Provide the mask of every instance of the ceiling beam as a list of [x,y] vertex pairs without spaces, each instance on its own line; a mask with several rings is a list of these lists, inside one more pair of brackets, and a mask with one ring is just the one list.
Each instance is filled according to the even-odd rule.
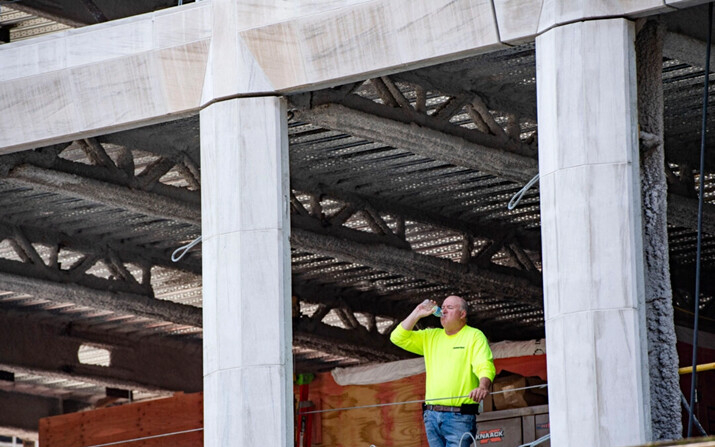
[[[48,146],[33,150],[13,153],[0,156],[0,174],[5,178],[12,169],[26,164],[88,179],[126,187],[132,190],[150,192],[188,203],[200,204],[200,192],[159,182],[162,174],[175,167],[181,171],[187,170],[195,171],[183,177],[186,181],[197,182],[198,168],[189,154],[175,151],[167,155],[163,154],[140,173],[135,175],[135,153],[124,147],[116,162],[108,155],[103,145],[95,139],[88,139]],[[81,148],[88,155],[91,164],[74,161],[61,157],[63,151],[73,146]],[[184,140],[193,140],[174,129],[166,129],[173,134],[179,133]],[[198,154],[198,145],[195,150]]]
[[188,117],[148,126],[107,134],[97,137],[100,142],[113,144],[140,151],[174,158],[179,154],[187,154],[195,160],[199,160],[200,150],[200,125],[199,114]]
[[[499,149],[470,142],[461,137],[452,135],[413,123],[408,123],[353,109],[340,104],[324,104],[308,109],[298,109],[293,112],[296,119],[322,127],[346,133],[354,136],[412,152],[425,157],[468,168],[513,181],[519,184],[527,183],[538,171],[538,163],[536,159]],[[388,108],[374,104],[384,109]]]
[[[59,302],[70,302],[80,305],[105,309],[120,313],[129,314],[201,327],[201,309],[191,306],[183,305],[139,295],[92,289],[75,284],[59,283],[21,275],[15,270],[15,274],[7,272],[0,274],[0,289],[30,294],[34,296]],[[405,304],[376,295],[323,285],[294,283],[294,292],[309,302],[322,302],[334,305],[341,301],[354,311],[399,318],[409,311],[411,304]],[[315,234],[316,229],[314,225],[306,225],[303,230],[318,238],[330,238],[357,246],[380,247],[380,236],[343,228],[340,235]],[[439,263],[439,268],[454,269],[453,276],[462,276],[464,269],[454,262],[421,255],[416,255],[428,264],[433,259]],[[389,247],[399,251],[393,255],[401,258],[411,252],[406,248]],[[353,234],[363,237],[359,239],[349,240]],[[343,248],[347,253],[355,250],[349,247]],[[372,235],[370,242],[365,238]],[[382,261],[390,264],[394,261]]]
[[369,206],[382,213],[397,215],[401,216],[408,220],[425,223],[446,229],[468,234],[477,239],[485,239],[495,240],[503,238],[506,233],[513,234],[520,246],[526,249],[541,252],[541,236],[539,230],[526,230],[519,226],[507,223],[501,223],[497,226],[492,224],[467,221],[442,215],[434,211],[402,203],[383,197],[373,197],[345,190],[335,186],[322,184],[312,179],[303,177],[299,171],[291,174],[291,186],[297,190],[321,195],[325,194],[333,198],[364,208]]
[[325,352],[366,361],[391,361],[411,357],[409,353],[397,347],[390,342],[388,335],[384,335],[377,332],[370,332],[365,329],[349,330],[324,324],[304,317],[294,320],[293,327],[294,343]]
[[[358,94],[349,94],[351,85],[343,86],[337,89],[329,89],[291,96],[290,100],[300,110],[317,109],[320,105],[341,104],[353,110],[405,124],[414,124],[422,128],[428,128],[447,135],[458,137],[481,146],[525,155],[529,158],[536,158],[536,148],[520,140],[519,135],[508,134],[496,121],[480,95],[474,93],[473,87],[456,93],[439,92],[443,95],[451,97],[428,113],[423,102],[418,100],[414,106],[405,98],[400,90],[388,76],[375,79],[371,79],[370,83],[376,88],[384,104],[381,104]],[[450,118],[466,111],[479,130],[451,123]],[[418,83],[416,88],[422,87],[423,93],[426,89]],[[514,113],[512,109],[508,109],[510,115]],[[371,141],[379,141],[371,138],[367,139]]]
[[412,309],[415,304],[401,300],[397,300],[371,292],[367,292],[325,284],[318,283],[314,281],[295,280],[295,275],[292,284],[292,293],[300,298],[303,302],[315,304],[322,304],[332,307],[338,307],[343,306],[354,312],[358,312],[395,319],[403,319]]
[[[520,116],[535,119],[536,115],[536,94],[533,84],[526,84],[521,82],[521,78],[513,78],[508,80],[494,76],[494,58],[504,57],[499,52],[495,52],[410,71],[398,73],[392,76],[395,80],[421,86],[425,90],[439,91],[444,94],[455,96],[477,91],[490,110],[514,113]],[[518,51],[518,59],[535,59],[534,49],[525,46],[520,49],[514,47],[507,51]],[[529,72],[522,68],[523,77],[535,76],[535,63]]]
[[0,290],[26,294],[39,298],[59,302],[65,302],[88,307],[108,310],[114,312],[198,327],[202,327],[202,312],[201,308],[153,298],[143,295],[94,289],[75,284],[56,282],[4,272],[0,272]]
[[24,224],[17,225],[10,222],[0,222],[0,238],[12,238],[18,229],[31,243],[39,243],[60,246],[64,249],[70,249],[85,254],[93,254],[105,256],[111,252],[124,262],[155,266],[192,273],[197,275],[201,274],[201,262],[188,257],[179,263],[171,262],[169,253],[162,252],[150,247],[141,246],[135,247],[98,237],[89,237],[81,235],[72,235],[49,228],[41,228]]
[[[341,308],[354,312],[391,319],[395,322],[402,321],[425,296],[435,297],[434,291],[428,294],[420,294],[416,292],[410,296],[386,296],[354,289],[298,278],[294,275],[292,286],[292,293],[305,303],[326,305],[328,309]],[[514,338],[514,334],[508,335],[504,334],[504,325],[497,320],[504,315],[500,310],[485,310],[481,309],[469,315],[469,324],[481,329],[493,339],[503,339]],[[437,325],[437,319],[426,321],[428,325]],[[442,298],[452,293],[445,290]],[[467,302],[473,302],[466,295]],[[479,299],[473,301],[478,303]]]
[[[20,292],[59,302],[71,302],[80,305],[110,310],[120,313],[126,313],[183,324],[201,326],[201,309],[189,306],[144,297],[132,296],[128,294],[98,291],[71,284],[63,284],[23,277],[19,277],[5,273],[0,275],[0,289]],[[368,293],[323,285],[294,283],[294,293],[307,302],[329,304],[333,306],[343,303],[352,311],[380,315],[398,319],[409,313],[412,304],[406,304]],[[340,333],[344,343],[353,343],[348,351],[354,354],[362,351],[361,344],[365,341],[358,331],[344,330]],[[296,337],[296,343],[315,343],[317,338],[326,337],[321,343],[325,346],[330,346],[333,329],[315,332],[313,339],[303,334]],[[88,337],[75,331],[73,336],[90,341],[97,340],[101,343],[107,343],[111,338]],[[340,349],[330,352],[345,353]],[[361,359],[367,358],[368,354],[363,353]],[[373,340],[369,346],[376,346]]]
[[[202,346],[200,341],[184,341],[160,337],[143,338],[141,343],[120,334],[99,333],[65,321],[39,318],[30,313],[12,312],[0,312],[0,369],[16,372],[24,372],[42,376],[84,381],[104,386],[135,390],[193,392],[202,390]],[[341,329],[304,318],[294,320],[294,344],[312,349],[318,349],[341,356],[373,361],[404,358],[410,355],[391,344],[388,336],[360,328],[356,330]],[[109,367],[81,364],[78,359],[78,349],[83,343],[111,350],[111,363]]]
[[368,266],[383,271],[397,273],[410,278],[421,279],[440,284],[447,284],[468,292],[484,292],[502,296],[507,296],[516,301],[539,308],[543,306],[541,285],[524,277],[483,269],[471,264],[460,264],[447,259],[420,254],[413,251],[380,244],[370,245],[326,234],[320,234],[293,226],[290,239],[293,246],[313,251],[345,261]]
[[11,169],[5,180],[20,185],[34,188],[48,192],[104,204],[110,207],[118,208],[148,216],[172,220],[193,225],[200,225],[201,219],[200,206],[149,192],[134,190],[129,188],[54,170],[39,167],[28,164],[24,164]]
[[[118,278],[113,273],[110,278],[104,278],[87,273],[87,269],[91,268],[92,264],[97,265],[97,259],[89,255],[78,262],[79,266],[68,269],[59,268],[59,264],[49,268],[41,259],[34,261],[22,262],[0,259],[0,282],[4,281],[2,274],[9,278],[16,277],[28,282],[28,287],[41,295],[32,295],[43,299],[42,292],[43,283],[37,285],[36,281],[45,281],[50,284],[57,284],[62,285],[69,284],[99,293],[127,294],[129,296],[143,297],[149,300],[154,299],[153,291],[149,284],[141,284],[135,280],[133,275],[127,271],[126,275],[132,279]],[[19,293],[16,286],[11,285],[11,280],[5,282],[8,286],[8,291]],[[138,303],[134,311],[141,311],[143,303]],[[103,302],[101,298],[96,302]],[[147,310],[148,314],[151,314],[151,310]],[[117,294],[117,300],[121,300]]]
[[0,380],[0,391],[11,393],[16,393],[46,397],[50,397],[54,399],[72,400],[89,404],[93,404],[104,396],[97,393],[97,388],[94,387],[90,388],[65,389],[54,387],[49,384],[45,385],[36,383],[35,381],[30,382],[20,381],[17,382],[13,380]]
[[[109,337],[104,333],[95,333],[90,330],[75,329],[75,325],[56,320],[39,319],[27,313],[13,312],[2,312],[0,316],[0,339],[4,340],[0,345],[0,369],[16,372],[25,372],[38,375],[85,381],[103,386],[152,391],[161,390],[194,392],[202,389],[202,345],[200,341],[178,341],[160,337],[146,337],[139,343],[120,334],[115,334]],[[81,364],[78,358],[78,349],[84,343],[111,350],[111,363],[109,367]]]

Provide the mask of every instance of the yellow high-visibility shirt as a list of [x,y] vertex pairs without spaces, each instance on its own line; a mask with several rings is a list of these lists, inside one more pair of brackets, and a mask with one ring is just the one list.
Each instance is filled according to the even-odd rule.
[[480,330],[465,325],[456,335],[447,335],[443,328],[412,331],[405,330],[401,325],[397,325],[390,338],[393,343],[408,351],[424,356],[426,369],[426,390],[425,397],[427,404],[457,406],[465,403],[474,404],[472,400],[468,398],[431,400],[446,397],[466,396],[475,388],[479,386],[479,378],[486,377],[493,381],[496,373],[491,350],[486,338]]

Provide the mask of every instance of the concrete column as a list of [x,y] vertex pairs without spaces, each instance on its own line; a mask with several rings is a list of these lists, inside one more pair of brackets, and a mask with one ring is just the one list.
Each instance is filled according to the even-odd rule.
[[204,445],[213,447],[234,446],[292,446],[292,336],[290,306],[290,280],[288,190],[288,141],[285,102],[275,97],[224,100],[208,107],[200,113],[202,188],[204,385]]
[[637,125],[634,24],[624,18],[579,22],[553,28],[537,38],[536,44],[543,266],[551,432],[553,446],[623,446],[645,443],[650,437],[649,403],[644,300],[644,281]]

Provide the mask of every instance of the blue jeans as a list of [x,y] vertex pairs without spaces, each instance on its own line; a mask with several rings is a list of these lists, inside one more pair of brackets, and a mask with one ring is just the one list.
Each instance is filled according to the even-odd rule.
[[[424,410],[423,417],[427,438],[430,447],[469,447],[472,443],[472,437],[463,434],[467,431],[476,437],[476,416],[457,413],[445,412],[439,412],[431,410]],[[460,445],[460,438],[462,441]]]

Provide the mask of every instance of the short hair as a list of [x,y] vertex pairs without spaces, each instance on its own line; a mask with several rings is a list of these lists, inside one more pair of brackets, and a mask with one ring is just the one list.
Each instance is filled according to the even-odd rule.
[[462,298],[460,301],[460,309],[468,313],[468,305],[467,301]]
[[458,298],[460,305],[460,310],[461,310],[468,314],[469,309],[468,308],[468,304],[466,300],[460,296],[456,295],[451,295],[446,298],[453,297]]

